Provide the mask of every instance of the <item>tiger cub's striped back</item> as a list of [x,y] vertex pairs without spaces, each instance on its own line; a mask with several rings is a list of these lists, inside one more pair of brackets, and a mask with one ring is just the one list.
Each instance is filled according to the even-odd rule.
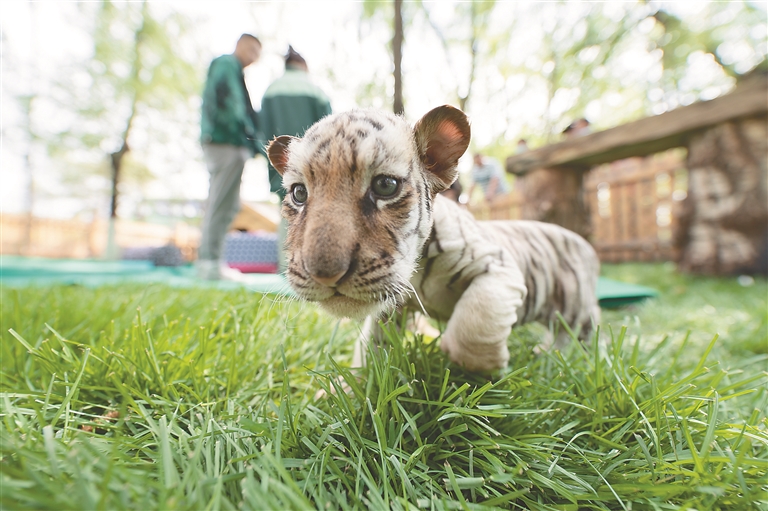
[[469,144],[470,130],[465,114],[447,105],[430,111],[412,129],[402,118],[380,112],[356,111],[329,116],[311,127],[303,138],[279,137],[268,146],[269,159],[282,176],[287,195],[281,211],[288,222],[286,245],[288,280],[299,296],[316,302],[336,316],[377,317],[409,302],[424,306],[432,316],[448,322],[441,338],[441,347],[454,361],[472,370],[490,370],[506,366],[509,357],[506,342],[513,325],[528,321],[551,322],[559,310],[572,327],[586,333],[599,314],[594,293],[598,264],[594,251],[583,239],[559,227],[531,222],[479,222],[452,202],[437,194],[456,180],[456,163]]
[[597,278],[600,269],[598,256],[591,245],[574,232],[550,223],[520,220],[516,221],[485,221],[483,227],[509,251],[524,276],[527,293],[523,308],[519,313],[519,323],[535,321],[550,324],[557,323],[556,313],[560,313],[568,324],[578,331],[580,339],[585,340],[591,335],[593,323],[599,323],[600,311],[596,297]]

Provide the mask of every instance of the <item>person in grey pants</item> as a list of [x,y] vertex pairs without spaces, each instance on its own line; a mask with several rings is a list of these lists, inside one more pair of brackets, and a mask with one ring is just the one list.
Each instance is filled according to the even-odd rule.
[[225,236],[229,226],[240,208],[240,185],[245,162],[257,152],[257,119],[245,84],[243,72],[244,68],[258,61],[261,53],[261,43],[254,35],[244,34],[238,40],[234,53],[217,57],[210,65],[203,94],[201,124],[201,142],[205,159],[210,175],[210,183],[208,201],[202,225],[202,233],[196,265],[198,277],[210,280],[224,279],[233,280],[242,280],[244,276],[237,271],[226,266],[222,260],[222,250]]

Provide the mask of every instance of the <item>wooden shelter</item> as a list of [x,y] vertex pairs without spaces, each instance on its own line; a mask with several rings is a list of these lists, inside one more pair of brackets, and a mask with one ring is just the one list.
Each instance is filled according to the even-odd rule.
[[230,231],[235,230],[253,232],[257,231],[276,232],[279,221],[279,213],[278,206],[269,204],[263,205],[255,203],[251,204],[241,203],[241,208],[229,228]]
[[595,166],[633,157],[642,157],[679,147],[687,149],[688,188],[674,237],[681,269],[695,274],[768,273],[768,112],[768,75],[763,72],[754,72],[742,80],[732,92],[715,99],[678,108],[669,112],[512,156],[506,159],[506,170],[518,177],[518,188],[524,199],[521,217],[558,223],[588,237],[592,232],[589,209],[584,192],[585,175]]

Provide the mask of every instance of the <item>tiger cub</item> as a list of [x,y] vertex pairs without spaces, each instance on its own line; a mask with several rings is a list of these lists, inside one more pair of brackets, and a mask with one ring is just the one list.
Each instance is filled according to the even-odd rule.
[[[359,110],[328,116],[313,125],[301,139],[287,136],[276,137],[266,149],[272,164],[282,176],[286,194],[281,213],[287,221],[286,249],[288,282],[300,297],[315,302],[335,316],[355,318],[377,318],[403,305],[424,309],[433,317],[448,323],[440,339],[441,348],[455,362],[470,370],[489,371],[507,366],[509,355],[506,342],[513,326],[534,320],[551,325],[559,311],[572,329],[587,337],[600,314],[595,292],[599,263],[594,250],[581,236],[555,225],[529,221],[476,221],[471,214],[438,193],[449,187],[457,177],[456,163],[470,144],[470,125],[464,112],[444,105],[429,112],[411,128],[403,118],[379,111]],[[358,345],[355,357],[359,363],[362,350]]]

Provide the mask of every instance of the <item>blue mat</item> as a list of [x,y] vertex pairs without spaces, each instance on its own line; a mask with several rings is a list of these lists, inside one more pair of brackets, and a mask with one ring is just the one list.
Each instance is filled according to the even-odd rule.
[[151,261],[114,261],[30,258],[15,256],[0,256],[0,286],[9,287],[44,286],[58,284],[71,285],[75,284],[92,287],[126,282],[137,283],[155,283],[164,284],[174,287],[199,287],[223,289],[232,289],[245,288],[255,292],[285,294],[292,294],[284,278],[275,274],[248,274],[249,282],[244,284],[230,281],[208,281],[197,278],[194,268],[190,265],[175,267],[156,267]]
[[654,298],[658,296],[658,292],[654,289],[649,287],[621,282],[603,277],[600,277],[597,285],[597,292],[599,303],[602,308],[617,308],[640,302],[650,298]]

